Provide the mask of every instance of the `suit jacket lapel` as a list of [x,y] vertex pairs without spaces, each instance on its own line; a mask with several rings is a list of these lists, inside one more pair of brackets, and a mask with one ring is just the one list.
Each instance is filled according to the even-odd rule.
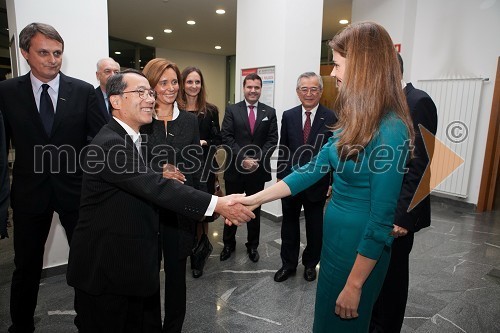
[[[250,125],[249,123],[247,110],[246,103],[245,101],[241,101],[238,106],[238,110],[239,109],[237,112],[241,118],[242,123],[245,124],[245,127],[250,136],[251,134]],[[254,133],[255,131],[256,125],[254,128]]]
[[297,133],[295,134],[298,138],[301,143],[303,142],[303,135],[302,110],[302,106],[298,106],[294,111],[292,119],[293,123],[292,124],[291,133]]
[[25,108],[30,114],[30,118],[34,123],[35,127],[37,127],[40,133],[47,139],[49,138],[46,133],[42,122],[40,116],[36,103],[34,95],[30,77],[30,73],[29,73],[19,78],[19,88],[18,90],[20,94],[19,100],[27,103],[27,107]]
[[70,99],[72,94],[72,83],[64,74],[60,73],[60,79],[58,95],[57,100],[57,106],[51,135],[53,135],[62,121],[70,112],[68,105]]
[[256,113],[256,122],[254,128],[254,134],[255,134],[260,124],[265,117],[267,113],[266,111],[268,111],[260,104],[258,104],[258,107]]
[[314,119],[308,139],[307,143],[314,144],[314,140],[316,140],[316,137],[320,129],[323,125],[325,121],[325,111],[320,105],[317,110]]

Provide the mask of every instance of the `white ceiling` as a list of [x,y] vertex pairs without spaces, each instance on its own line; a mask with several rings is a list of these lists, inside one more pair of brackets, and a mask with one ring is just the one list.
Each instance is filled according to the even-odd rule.
[[[110,36],[155,47],[223,55],[234,55],[236,46],[236,0],[108,0],[109,34]],[[351,15],[352,0],[324,0],[324,7],[322,40],[331,39],[342,26],[337,22],[341,19],[345,18],[350,21]],[[223,9],[227,12],[223,16],[215,13],[216,9]],[[190,26],[185,23],[189,20],[196,20],[196,25]],[[173,29],[173,33],[167,34],[162,31],[167,28]],[[154,40],[150,41],[146,40],[145,36],[153,36]],[[222,46],[221,50],[214,49],[216,45]]]

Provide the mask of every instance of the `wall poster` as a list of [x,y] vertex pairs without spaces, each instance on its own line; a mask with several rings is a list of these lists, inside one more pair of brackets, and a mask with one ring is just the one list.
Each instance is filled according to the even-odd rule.
[[241,70],[241,79],[240,86],[241,92],[240,96],[242,101],[244,99],[243,86],[243,81],[246,76],[251,73],[256,73],[261,77],[262,81],[262,87],[261,96],[259,101],[269,106],[274,107],[274,99],[275,77],[275,66],[268,66],[266,67],[244,69]]

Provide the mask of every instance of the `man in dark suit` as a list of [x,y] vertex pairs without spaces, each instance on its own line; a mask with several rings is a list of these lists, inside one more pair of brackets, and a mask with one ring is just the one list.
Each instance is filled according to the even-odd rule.
[[[373,309],[369,332],[400,332],[403,322],[408,293],[409,275],[409,255],[413,245],[414,233],[423,228],[430,226],[431,218],[430,196],[428,196],[413,209],[408,211],[412,199],[433,153],[433,145],[426,146],[420,133],[419,125],[423,126],[435,136],[438,122],[436,107],[430,96],[424,91],[414,88],[412,84],[403,82],[405,92],[415,130],[414,157],[408,161],[408,173],[404,176],[402,187],[395,214],[393,234],[402,235],[394,240],[392,247],[390,265],[382,289]],[[403,72],[403,60],[398,53],[402,74]],[[420,185],[429,188],[429,183]]]
[[[277,122],[275,109],[259,102],[262,86],[262,80],[259,75],[253,73],[246,76],[243,82],[244,100],[234,105],[229,105],[226,109],[221,131],[222,140],[227,152],[226,166],[224,174],[226,193],[245,193],[249,195],[262,191],[265,182],[271,180],[270,158],[278,142]],[[248,233],[246,246],[250,260],[256,263],[259,259],[258,249],[260,230],[260,206],[254,212],[256,217],[246,225]],[[224,247],[220,255],[220,261],[227,260],[235,249],[236,243],[235,238],[237,227],[225,225],[223,233]]]
[[8,238],[7,223],[8,216],[9,194],[10,184],[8,168],[8,161],[7,156],[8,152],[7,148],[3,118],[1,111],[0,112],[0,239]]
[[98,104],[99,109],[108,122],[111,118],[111,113],[109,109],[109,105],[108,96],[106,90],[106,83],[109,77],[116,74],[120,71],[120,66],[114,59],[110,58],[102,58],[97,63],[96,77],[99,82],[99,86],[95,88]]
[[25,27],[18,36],[22,55],[29,64],[31,70],[27,75],[0,82],[0,108],[3,113],[8,139],[11,139],[16,152],[11,193],[11,205],[13,209],[15,265],[12,279],[10,308],[12,323],[9,332],[32,332],[34,328],[33,316],[36,305],[43,260],[45,243],[50,229],[53,213],[57,211],[69,243],[78,219],[78,212],[81,188],[81,171],[78,161],[79,152],[106,122],[97,108],[94,88],[90,84],[67,76],[60,72],[64,47],[64,42],[59,34],[52,26],[39,23],[32,23]]
[[[322,94],[323,84],[321,77],[314,72],[307,72],[300,75],[297,81],[296,92],[302,104],[283,113],[281,130],[277,177],[279,181],[291,173],[294,166],[302,166],[308,162],[316,155],[332,133],[331,128],[337,119],[333,112],[319,103]],[[277,282],[285,281],[291,275],[295,274],[297,266],[300,247],[300,226],[299,221],[302,207],[304,207],[306,229],[307,245],[302,255],[302,263],[305,267],[304,278],[308,281],[314,281],[316,277],[316,266],[320,259],[322,241],[323,211],[330,184],[330,175],[327,175],[315,184],[299,194],[282,199],[283,220],[281,230],[281,252],[282,266],[276,273],[273,279]]]
[[156,93],[151,88],[145,76],[137,70],[127,70],[109,78],[107,85],[113,117],[94,138],[85,155],[80,216],[71,244],[67,276],[68,284],[75,288],[78,301],[77,313],[81,322],[80,332],[161,332],[159,269],[159,247],[158,236],[159,228],[158,205],[188,217],[199,220],[216,212],[236,223],[247,221],[255,216],[240,204],[231,205],[235,196],[218,197],[182,184],[176,180],[164,178],[146,165],[146,150],[141,148],[141,141],[147,140],[139,135],[139,127],[151,122]]

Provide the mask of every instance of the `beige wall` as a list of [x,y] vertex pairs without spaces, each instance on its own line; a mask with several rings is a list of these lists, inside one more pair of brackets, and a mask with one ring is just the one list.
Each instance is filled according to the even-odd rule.
[[226,103],[225,99],[226,85],[226,57],[222,56],[200,53],[189,52],[169,49],[156,48],[156,57],[166,58],[176,63],[181,71],[188,66],[196,66],[202,71],[205,81],[208,97],[208,101],[214,104],[218,107],[220,112],[219,117],[221,122],[223,117]]

